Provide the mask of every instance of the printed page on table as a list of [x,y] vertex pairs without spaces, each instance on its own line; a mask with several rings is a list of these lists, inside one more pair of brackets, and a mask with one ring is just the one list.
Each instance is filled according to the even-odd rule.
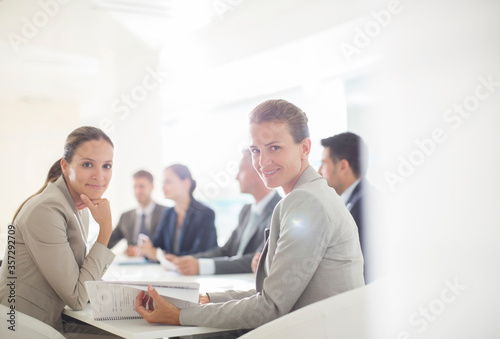
[[93,317],[97,320],[130,319],[140,317],[135,310],[135,300],[140,291],[147,291],[148,285],[153,285],[161,296],[179,308],[185,308],[198,305],[199,293],[199,284],[191,282],[116,282],[94,281],[87,281],[86,286],[90,301]]
[[175,305],[180,308],[186,308],[198,305],[199,299],[199,288],[200,284],[196,282],[151,282],[146,284],[134,282],[121,282],[126,286],[132,287],[147,292],[147,286],[152,285],[161,296]]
[[89,297],[93,318],[97,320],[129,319],[136,318],[140,318],[139,314],[135,311],[135,299],[138,293],[138,289],[117,284],[110,284],[103,282],[93,281],[91,282],[86,282],[86,286]]

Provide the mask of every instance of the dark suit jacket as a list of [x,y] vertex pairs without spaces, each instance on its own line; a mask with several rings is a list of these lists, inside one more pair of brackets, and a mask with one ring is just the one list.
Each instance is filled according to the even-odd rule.
[[346,206],[350,212],[354,219],[358,228],[358,232],[359,234],[362,251],[364,246],[364,236],[363,232],[364,228],[364,214],[363,216],[364,210],[364,201],[363,199],[364,187],[367,183],[362,179],[355,188],[352,193],[350,197],[346,203]]
[[[134,229],[136,217],[136,210],[135,209],[126,212],[122,214],[117,225],[113,231],[108,244],[108,248],[114,247],[121,239],[126,238],[129,245],[136,245],[138,240],[139,229]],[[153,236],[156,232],[157,227],[163,215],[163,213],[166,207],[155,203],[155,206],[153,210],[151,222],[151,235]]]
[[215,225],[215,214],[213,210],[192,198],[191,203],[186,213],[183,224],[181,228],[181,232],[179,240],[180,244],[178,252],[174,252],[174,246],[176,226],[177,214],[174,207],[167,208],[164,213],[153,239],[153,246],[162,248],[166,252],[181,256],[188,255],[211,249],[217,246],[217,237]]
[[255,252],[261,251],[265,241],[264,234],[264,229],[269,227],[272,214],[275,206],[281,200],[281,196],[276,191],[263,210],[257,221],[257,225],[248,243],[245,248],[242,256],[236,257],[241,237],[251,215],[251,205],[248,204],[243,207],[239,215],[239,222],[237,227],[232,233],[230,237],[224,246],[215,248],[209,251],[195,254],[194,256],[198,258],[213,258],[215,265],[215,274],[242,273],[251,273],[251,262]]
[[370,263],[372,260],[372,254],[369,249],[368,234],[370,230],[366,228],[370,225],[366,221],[366,215],[365,217],[366,210],[365,206],[366,202],[366,197],[372,190],[366,180],[362,179],[353,191],[349,199],[346,203],[346,206],[355,220],[358,230],[362,252],[364,257],[364,275],[366,284],[374,280],[374,273],[371,267]]

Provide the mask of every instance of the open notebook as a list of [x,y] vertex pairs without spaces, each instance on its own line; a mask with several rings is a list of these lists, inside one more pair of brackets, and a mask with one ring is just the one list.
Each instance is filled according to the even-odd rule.
[[140,291],[147,291],[147,286],[153,285],[159,294],[179,308],[186,308],[198,305],[199,297],[199,283],[193,282],[142,282],[104,281],[88,281],[85,283],[89,297],[93,316],[95,320],[105,320],[126,319],[141,318],[139,314],[135,311],[135,300]]

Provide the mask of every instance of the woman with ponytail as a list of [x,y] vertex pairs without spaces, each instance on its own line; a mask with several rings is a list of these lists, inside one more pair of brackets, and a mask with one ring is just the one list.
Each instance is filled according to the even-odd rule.
[[213,210],[199,202],[193,198],[193,192],[196,186],[196,181],[193,179],[189,170],[186,166],[179,164],[175,164],[168,167],[164,170],[164,174],[163,189],[165,197],[174,201],[175,203],[174,207],[166,209],[157,229],[156,233],[152,241],[148,241],[144,244],[143,249],[146,256],[152,260],[156,260],[157,248],[160,248],[168,254],[183,255],[187,255],[209,250],[217,246],[217,237],[215,225],[215,214]]
[[[15,262],[16,288],[15,309],[21,312],[47,323],[63,333],[76,332],[86,332],[73,323],[63,321],[61,313],[66,304],[74,310],[81,310],[88,300],[84,282],[100,279],[114,258],[114,254],[106,247],[112,231],[112,224],[109,202],[102,197],[112,177],[113,143],[102,130],[92,127],[79,127],[67,137],[62,158],[56,161],[50,169],[44,186],[36,193],[23,202],[15,214],[12,223],[15,234]],[[0,303],[10,306],[13,301],[9,297],[8,278],[11,274],[8,269],[8,265],[3,264],[0,271]],[[89,224],[89,210],[94,219],[99,225],[99,233],[96,241],[90,249],[86,248]]]

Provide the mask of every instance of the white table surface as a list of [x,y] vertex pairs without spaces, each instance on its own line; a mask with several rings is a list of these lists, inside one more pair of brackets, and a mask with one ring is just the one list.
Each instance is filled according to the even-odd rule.
[[[200,283],[200,293],[230,289],[243,290],[247,290],[255,288],[255,277],[253,273],[245,274],[241,274],[194,276],[183,276],[176,272],[167,271],[158,264],[148,263],[144,263],[136,264],[140,259],[127,258],[123,256],[118,256],[103,277],[103,280],[114,281],[192,281]],[[193,336],[193,335],[228,331],[229,329],[187,326],[181,326],[157,324],[149,324],[143,319],[119,320],[98,321],[93,319],[90,306],[88,303],[82,311],[74,311],[66,307],[63,312],[66,315],[125,338],[134,339],[161,338],[165,337],[186,336]]]
[[90,304],[87,304],[83,310],[79,311],[74,311],[67,308],[62,312],[66,315],[96,327],[124,338],[133,339],[145,339],[171,337],[186,336],[191,336],[199,334],[204,334],[228,331],[224,329],[201,327],[167,325],[159,324],[149,324],[143,319],[111,320],[104,321],[98,320],[94,320],[92,316]]

